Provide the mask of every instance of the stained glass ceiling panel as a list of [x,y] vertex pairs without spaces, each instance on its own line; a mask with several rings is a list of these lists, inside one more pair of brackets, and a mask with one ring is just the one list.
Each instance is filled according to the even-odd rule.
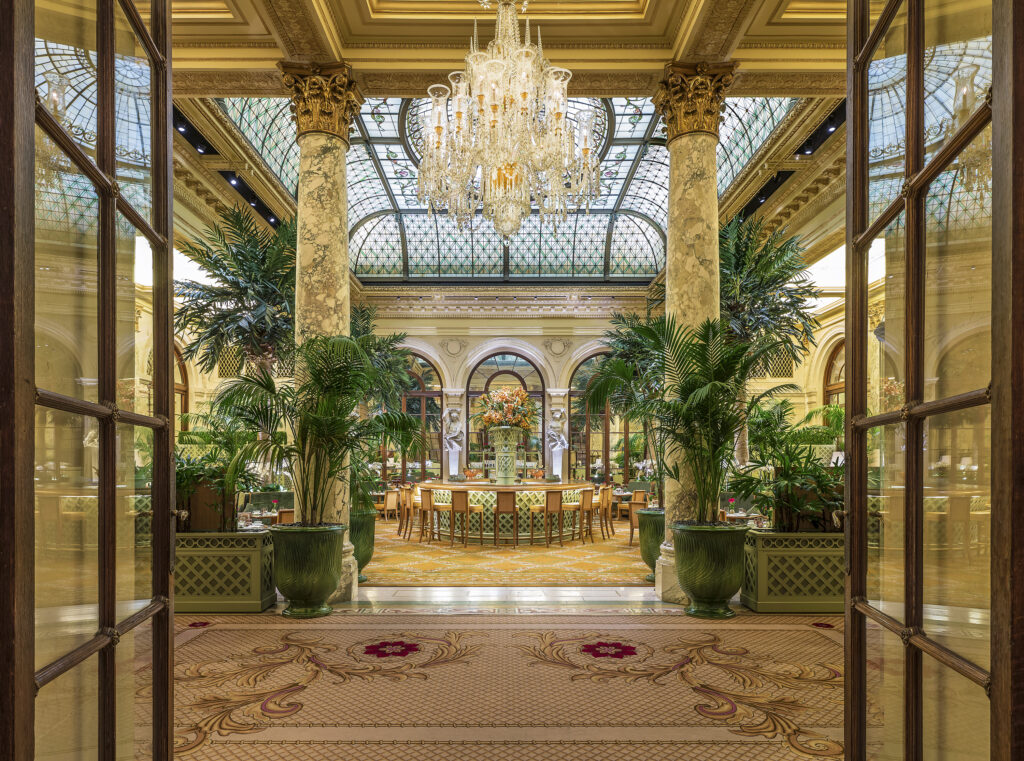
[[[468,231],[459,230],[443,216],[430,217],[417,199],[417,165],[422,123],[429,109],[428,99],[367,99],[353,127],[348,162],[350,253],[355,273],[366,278],[416,278],[531,277],[555,279],[573,277],[642,279],[652,277],[664,266],[669,170],[664,125],[649,98],[572,99],[569,112],[578,116],[585,108],[596,111],[595,133],[603,147],[602,192],[587,214],[580,212],[553,229],[532,218],[506,245],[482,219]],[[298,149],[294,139],[294,126],[287,99],[226,99],[219,103],[290,191],[295,192],[298,170]],[[728,99],[722,123],[718,159],[718,186],[723,193],[797,101],[796,99]]]

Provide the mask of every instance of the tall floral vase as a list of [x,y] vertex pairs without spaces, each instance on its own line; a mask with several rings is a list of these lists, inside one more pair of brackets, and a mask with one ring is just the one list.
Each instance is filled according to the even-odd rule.
[[495,480],[498,485],[508,485],[515,483],[516,473],[516,450],[520,429],[509,426],[500,426],[489,429],[488,436],[494,449],[495,459]]

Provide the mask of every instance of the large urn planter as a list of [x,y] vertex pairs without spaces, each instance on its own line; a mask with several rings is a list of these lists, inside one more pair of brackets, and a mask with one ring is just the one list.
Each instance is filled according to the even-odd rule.
[[495,457],[495,482],[500,485],[509,485],[514,484],[516,476],[516,448],[521,430],[510,426],[500,426],[489,429],[488,437],[494,449]]
[[664,539],[665,529],[665,511],[656,509],[641,509],[636,511],[638,516],[639,536],[639,542],[642,559],[651,570],[650,574],[644,579],[649,582],[655,582],[654,572],[657,560],[660,555],[660,548]]
[[259,613],[273,605],[276,600],[274,577],[274,548],[269,531],[250,532],[224,532],[178,533],[175,540],[174,611],[184,613]]
[[686,609],[688,615],[703,618],[720,619],[734,617],[735,613],[729,606],[729,601],[739,590],[743,581],[744,563],[744,536],[749,530],[749,526],[711,525],[676,523],[672,525],[676,571],[680,586],[690,602]]
[[332,611],[326,600],[336,591],[342,575],[342,547],[347,526],[341,524],[314,526],[304,526],[296,524],[278,524],[270,527],[274,548],[274,565],[277,589],[290,602],[281,615],[291,618],[312,618],[329,615]]
[[844,609],[844,535],[840,533],[794,533],[765,530],[752,530],[746,535],[744,550],[745,555],[743,588],[741,599],[745,606],[757,612],[780,613],[841,613]]
[[358,565],[358,583],[365,583],[368,579],[362,571],[372,558],[375,547],[375,532],[378,512],[374,509],[353,510],[350,515],[349,522],[350,539],[354,548],[354,555]]

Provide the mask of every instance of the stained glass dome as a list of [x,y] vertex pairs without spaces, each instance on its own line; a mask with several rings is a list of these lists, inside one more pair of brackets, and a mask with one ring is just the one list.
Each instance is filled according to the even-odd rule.
[[[482,218],[471,230],[461,231],[444,215],[429,215],[416,198],[420,132],[426,100],[422,99],[368,99],[353,125],[347,162],[351,263],[356,274],[365,281],[478,278],[529,279],[649,280],[663,268],[665,259],[669,166],[663,123],[649,98],[572,99],[570,113],[595,110],[595,134],[602,149],[602,194],[587,213],[578,212],[558,226],[541,227],[538,217],[526,221],[518,234],[504,242]],[[798,100],[784,98],[740,98],[727,100],[718,153],[718,191],[724,192]],[[298,173],[298,149],[287,99],[245,99],[221,100],[223,108],[290,191],[295,192]]]

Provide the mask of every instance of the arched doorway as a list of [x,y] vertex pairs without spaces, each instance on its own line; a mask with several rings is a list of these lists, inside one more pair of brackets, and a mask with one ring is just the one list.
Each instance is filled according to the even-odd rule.
[[488,458],[489,447],[485,434],[472,419],[476,411],[476,401],[484,394],[492,390],[504,387],[525,389],[530,397],[537,402],[540,412],[534,431],[523,435],[521,443],[521,456],[516,456],[520,471],[528,475],[544,469],[545,386],[539,370],[528,358],[511,352],[502,352],[482,359],[471,371],[467,391],[468,451],[467,462],[469,469],[482,471],[486,476],[494,465]]
[[831,352],[825,366],[823,385],[823,404],[828,405],[834,404],[845,407],[845,340],[839,342]]
[[441,376],[434,365],[427,358],[411,353],[407,372],[414,385],[402,395],[402,411],[420,419],[426,445],[418,460],[408,460],[405,454],[389,450],[382,452],[382,480],[387,481],[390,475],[404,481],[417,481],[440,477],[442,456],[441,434],[442,388]]
[[591,379],[606,355],[597,354],[583,360],[576,368],[571,378],[569,398],[570,402],[569,436],[570,442],[570,479],[575,481],[590,480],[599,476],[605,482],[627,483],[632,468],[642,456],[642,436],[630,434],[629,421],[612,414],[608,404],[602,413],[588,414],[585,408],[584,395]]

